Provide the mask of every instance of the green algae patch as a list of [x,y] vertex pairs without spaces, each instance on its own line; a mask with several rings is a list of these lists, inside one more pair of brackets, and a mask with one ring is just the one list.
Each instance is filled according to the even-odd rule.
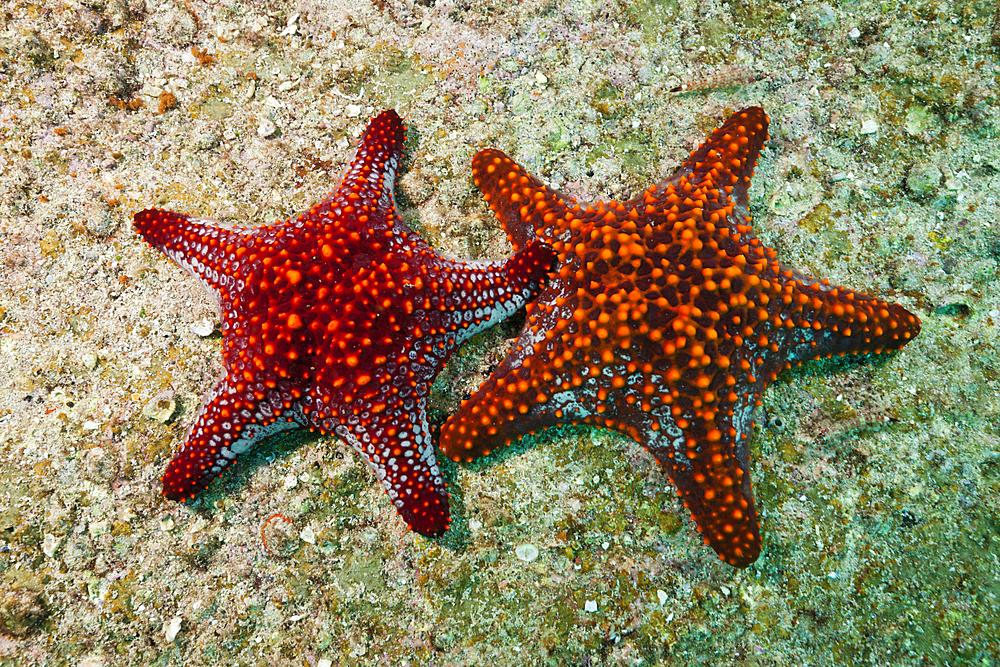
[[680,7],[679,0],[638,0],[640,1],[627,3],[623,7],[631,21],[639,25],[643,33],[648,40],[655,42],[661,39],[663,34],[665,25],[676,22],[678,18]]

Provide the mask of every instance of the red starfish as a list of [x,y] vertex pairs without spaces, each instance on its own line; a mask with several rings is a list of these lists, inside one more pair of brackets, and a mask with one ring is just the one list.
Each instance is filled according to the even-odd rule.
[[392,109],[371,120],[339,189],[296,219],[256,228],[235,228],[165,210],[151,209],[135,214],[134,228],[152,245],[200,279],[220,305],[225,376],[207,396],[188,437],[162,478],[164,495],[175,500],[191,499],[239,455],[273,434],[301,427],[336,434],[365,456],[402,517],[418,533],[432,537],[443,533],[449,524],[448,495],[436,459],[424,409],[430,385],[454,349],[465,339],[510,315],[530,297],[553,260],[551,249],[540,243],[527,246],[506,262],[467,263],[440,257],[401,221],[395,210],[394,183],[404,144],[404,125]]
[[833,355],[876,353],[901,348],[920,331],[919,319],[898,305],[810,279],[784,266],[753,234],[747,196],[751,175],[766,134],[768,120],[762,109],[753,107],[734,114],[669,178],[625,203],[605,202],[582,208],[566,196],[549,189],[496,149],[479,152],[473,160],[475,181],[518,249],[536,238],[551,242],[558,255],[558,272],[538,295],[516,347],[484,385],[442,428],[441,448],[455,460],[471,460],[526,434],[562,423],[586,423],[617,430],[641,442],[665,468],[707,543],[729,564],[745,568],[760,552],[759,527],[750,483],[749,448],[753,409],[767,385],[792,364]]

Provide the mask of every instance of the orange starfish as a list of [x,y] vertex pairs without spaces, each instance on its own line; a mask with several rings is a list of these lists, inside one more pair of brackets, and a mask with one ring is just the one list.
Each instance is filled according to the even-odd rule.
[[671,176],[626,203],[603,202],[584,207],[537,181],[499,150],[485,150],[473,158],[474,179],[518,250],[538,238],[551,244],[558,254],[556,272],[533,305],[516,347],[475,395],[443,426],[440,447],[452,459],[470,461],[529,433],[564,423],[584,423],[617,430],[642,443],[666,470],[707,543],[731,566],[746,567],[757,559],[761,546],[749,471],[752,412],[766,386],[783,371],[806,360],[835,355],[877,353],[899,349],[920,332],[920,320],[903,307],[806,277],[782,264],[753,234],[746,195],[769,122],[763,110],[752,106],[733,115]]

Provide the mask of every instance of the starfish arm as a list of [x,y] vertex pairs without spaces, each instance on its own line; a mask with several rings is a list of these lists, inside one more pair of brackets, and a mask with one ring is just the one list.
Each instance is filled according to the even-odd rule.
[[428,271],[427,280],[442,287],[443,291],[423,312],[426,329],[454,333],[454,345],[460,344],[476,334],[501,322],[526,304],[544,280],[555,259],[555,254],[549,245],[536,240],[529,243],[505,261],[465,262],[441,258]]
[[134,214],[134,227],[150,246],[161,251],[177,264],[199,279],[206,290],[218,304],[220,292],[230,288],[235,284],[230,275],[230,259],[237,248],[249,246],[252,242],[252,231],[240,230],[213,220],[194,217],[167,210],[151,208]]
[[386,374],[382,385],[333,410],[310,411],[310,423],[321,431],[333,433],[342,439],[363,457],[380,482],[399,514],[412,530],[427,537],[438,537],[448,529],[450,521],[447,488],[435,456],[435,448],[430,434],[425,407],[428,385],[421,384],[414,389],[401,391]]
[[[439,444],[443,453],[457,462],[470,462],[512,442],[526,435],[540,431],[559,423],[553,411],[538,403],[533,403],[521,396],[509,396],[507,386],[516,388],[520,379],[517,372],[519,364],[509,355],[469,400],[463,402],[458,412],[450,417],[442,427]],[[571,423],[568,418],[564,423]]]
[[685,175],[689,181],[709,190],[720,190],[719,196],[727,196],[744,216],[748,208],[748,192],[756,163],[764,142],[768,137],[767,131],[769,119],[761,107],[748,107],[732,115],[701,144],[689,157],[674,176]]
[[514,249],[518,250],[537,237],[548,241],[569,239],[569,234],[560,231],[559,225],[572,219],[577,208],[576,203],[572,198],[549,188],[532,176],[505,154],[497,149],[486,149],[476,154],[472,161],[474,182],[484,194],[484,198],[511,239]]
[[410,232],[395,213],[394,185],[401,162],[405,140],[405,126],[396,112],[390,109],[383,112],[371,120],[359,142],[357,151],[337,190],[331,193],[319,204],[302,215],[299,219],[314,223],[326,214],[341,221],[351,220],[358,229],[366,229],[371,238],[383,233],[391,238],[394,226],[400,232]]
[[676,416],[664,412],[655,416],[656,430],[646,430],[639,440],[655,457],[676,487],[680,497],[707,544],[715,550],[722,560],[736,567],[747,567],[758,558],[761,548],[758,518],[751,485],[749,444],[752,426],[752,412],[757,395],[743,394],[731,405],[718,404],[695,410],[686,409]]
[[694,201],[700,201],[699,209],[724,209],[714,222],[719,222],[728,214],[728,223],[733,232],[740,231],[745,235],[744,241],[756,240],[749,228],[750,221],[748,195],[754,168],[764,142],[767,138],[768,118],[761,107],[749,107],[731,116],[703,142],[671,176],[649,187],[644,193],[624,204],[626,208],[636,208],[640,214],[656,214],[673,212],[679,216],[691,209]]
[[[561,423],[592,423],[613,428],[620,422],[605,424],[603,418],[607,408],[606,393],[600,389],[608,380],[601,375],[608,362],[600,350],[573,344],[573,337],[581,331],[581,322],[560,319],[561,290],[549,292],[554,286],[552,282],[536,303],[529,305],[528,319],[515,347],[479,389],[442,427],[440,441],[441,450],[453,460],[469,462],[527,435]],[[634,438],[637,432],[633,428],[630,434]]]
[[890,303],[840,287],[832,287],[824,281],[807,284],[794,280],[784,288],[790,302],[769,319],[775,330],[787,332],[782,346],[787,350],[786,363],[771,373],[779,373],[784,369],[810,359],[850,354],[883,353],[901,348],[919,333],[921,326],[920,319],[898,304]]
[[163,495],[172,500],[185,501],[193,498],[210,484],[236,457],[263,441],[282,432],[305,427],[305,419],[297,402],[289,391],[277,389],[266,394],[262,400],[257,400],[253,393],[240,388],[240,381],[227,374],[208,394],[191,427],[185,442],[170,463],[161,479]]

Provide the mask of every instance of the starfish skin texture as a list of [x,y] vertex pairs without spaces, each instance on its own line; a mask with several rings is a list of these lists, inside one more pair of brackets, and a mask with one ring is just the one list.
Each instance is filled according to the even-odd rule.
[[394,184],[405,141],[405,129],[396,111],[388,110],[371,120],[338,190],[296,218],[266,226],[238,228],[165,210],[147,209],[134,215],[134,228],[149,244],[198,277],[220,305],[224,377],[208,394],[186,440],[162,477],[164,496],[183,501],[193,498],[239,455],[270,436],[297,428],[338,435],[364,456],[409,528],[427,537],[443,534],[450,522],[447,491],[436,458],[424,408],[431,384],[459,343],[510,315],[532,296],[555,258],[551,248],[539,242],[526,245],[506,262],[464,262],[441,257],[403,223],[395,209]]
[[537,181],[499,150],[484,150],[473,158],[474,181],[518,249],[539,238],[551,244],[558,255],[553,275],[528,311],[528,319],[515,347],[481,388],[443,425],[440,442],[443,453],[457,461],[470,461],[526,435],[558,424],[581,423],[617,430],[644,445],[669,475],[705,540],[728,564],[744,568],[756,560],[762,547],[749,473],[752,413],[767,385],[788,368],[814,358],[893,351],[919,334],[920,320],[901,306],[812,279],[784,266],[753,234],[746,195],[769,121],[762,108],[752,107],[735,113],[700,146],[674,175],[625,203],[601,202],[584,207]]

